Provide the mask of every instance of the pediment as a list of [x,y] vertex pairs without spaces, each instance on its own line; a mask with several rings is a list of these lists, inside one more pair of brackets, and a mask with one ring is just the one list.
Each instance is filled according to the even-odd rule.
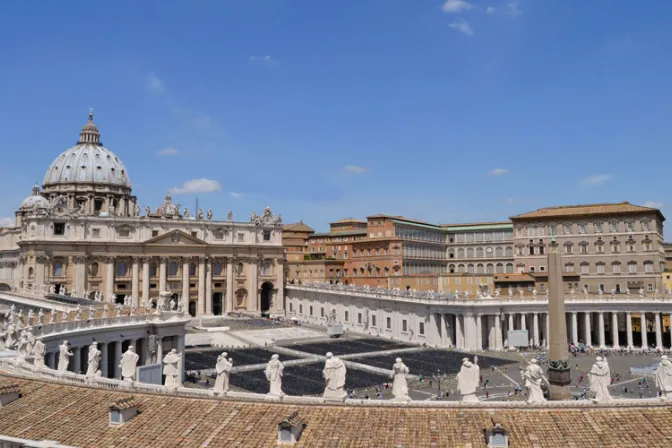
[[166,246],[164,245],[177,246],[206,246],[207,243],[180,230],[174,230],[146,241],[144,244],[150,246],[157,245]]

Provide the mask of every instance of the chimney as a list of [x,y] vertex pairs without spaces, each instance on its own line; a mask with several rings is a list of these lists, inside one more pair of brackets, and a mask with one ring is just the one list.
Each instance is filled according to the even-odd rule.
[[18,399],[20,395],[20,388],[17,383],[7,382],[0,382],[0,408]]
[[297,443],[304,428],[305,428],[305,424],[298,418],[298,411],[296,411],[287,418],[282,421],[278,424],[278,445],[292,445]]
[[133,396],[118,400],[111,404],[109,408],[109,422],[110,426],[122,426],[133,418],[138,414],[138,405]]

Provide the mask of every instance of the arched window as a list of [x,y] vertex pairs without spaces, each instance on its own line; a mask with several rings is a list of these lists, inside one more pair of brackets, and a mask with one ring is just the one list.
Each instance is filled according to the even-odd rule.
[[479,258],[483,258],[484,254],[484,252],[483,248],[480,247],[476,249],[476,257]]
[[457,267],[457,271],[458,273],[462,273],[466,272],[465,269],[465,265],[463,264],[459,264]]
[[93,277],[97,277],[99,273],[99,266],[98,262],[93,262],[90,267],[90,275]]
[[457,252],[457,258],[461,258],[460,259],[464,258],[464,253],[465,255],[464,249],[460,248],[459,248]]
[[628,262],[628,273],[635,274],[633,273],[637,273],[637,262],[635,261],[632,261]]
[[455,266],[456,265],[453,264],[449,265],[449,273],[455,273]]
[[574,272],[574,264],[572,263],[566,263],[565,266],[565,272]]
[[514,271],[514,265],[511,263],[507,263],[506,266],[506,273],[513,273]]
[[474,265],[472,264],[468,264],[467,267],[467,273],[472,274],[474,273]]
[[481,274],[485,272],[484,269],[484,265],[479,263],[477,266],[476,272],[479,274]]
[[123,277],[127,275],[128,266],[127,265],[126,261],[118,261],[116,264],[116,276]]
[[492,264],[487,264],[486,268],[486,272],[489,274],[493,274],[494,272],[494,265]]
[[504,250],[500,247],[497,247],[495,250],[495,254],[497,258],[499,258],[503,257]]
[[168,274],[170,277],[174,277],[178,275],[178,273],[179,267],[177,262],[176,261],[172,261],[169,263],[168,270]]
[[467,259],[468,258],[473,258],[474,256],[474,252],[473,248],[468,248],[466,252]]
[[505,254],[506,257],[513,257],[513,247],[506,247]]
[[496,273],[500,274],[503,273],[504,273],[504,265],[501,263],[497,263],[496,268]]
[[63,266],[63,262],[59,261],[54,261],[52,265],[52,276],[55,277],[62,277],[64,274]]
[[34,274],[34,270],[31,266],[29,269],[28,276],[29,278],[33,278]]
[[621,272],[621,263],[617,261],[612,263],[612,273],[616,274],[620,274]]

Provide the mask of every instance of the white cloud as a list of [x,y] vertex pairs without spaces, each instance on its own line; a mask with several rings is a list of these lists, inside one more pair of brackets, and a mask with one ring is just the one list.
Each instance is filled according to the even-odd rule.
[[210,128],[212,124],[212,120],[210,116],[208,115],[201,115],[195,117],[190,120],[192,124],[195,128],[203,130],[208,129]]
[[146,82],[147,88],[152,92],[158,95],[161,95],[165,93],[165,84],[157,75],[153,74],[148,74]]
[[495,7],[490,6],[485,9],[486,14],[494,14],[496,11]]
[[229,194],[231,198],[238,199],[242,198],[243,196],[243,194],[242,193],[234,192],[230,192]]
[[15,218],[0,218],[0,227],[14,227],[16,222]]
[[469,10],[473,8],[473,5],[463,0],[446,0],[442,7],[443,11],[446,13],[458,14]]
[[519,198],[514,197],[510,197],[508,198],[507,198],[503,201],[507,204],[511,204],[515,203],[519,201]]
[[614,177],[610,174],[598,174],[596,175],[589,176],[581,180],[581,184],[588,186],[597,186],[602,185]]
[[217,181],[203,178],[185,181],[182,187],[175,187],[170,189],[170,192],[176,194],[203,193],[213,192],[221,190],[221,186]]
[[515,16],[522,15],[524,11],[521,9],[520,4],[520,0],[512,0],[507,3],[506,8],[508,9],[506,9],[508,13]]
[[342,169],[347,173],[362,174],[367,172],[370,171],[368,168],[360,166],[352,165],[347,165]]
[[269,66],[275,65],[279,65],[279,61],[272,56],[271,55],[268,55],[264,56],[250,56],[248,61],[253,62],[262,63]]
[[168,156],[178,154],[179,151],[176,148],[168,147],[157,151],[156,154],[160,156]]
[[448,25],[450,27],[468,36],[470,36],[474,35],[474,32],[468,23],[464,20],[458,20]]
[[663,208],[664,205],[663,202],[652,201],[648,201],[644,203],[645,208],[646,207],[655,208],[659,209]]
[[492,175],[504,175],[509,173],[510,172],[508,169],[502,168],[495,168],[497,169],[493,169],[490,173]]

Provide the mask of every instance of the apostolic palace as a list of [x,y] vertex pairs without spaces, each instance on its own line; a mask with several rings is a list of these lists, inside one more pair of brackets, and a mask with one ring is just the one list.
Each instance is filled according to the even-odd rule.
[[283,309],[283,259],[281,219],[267,207],[259,217],[254,212],[245,222],[235,221],[231,211],[223,221],[215,219],[211,211],[180,209],[167,193],[164,204],[141,207],[137,197],[133,195],[129,174],[121,160],[102,143],[91,112],[76,144],[59,154],[47,169],[41,190],[36,184],[31,195],[25,198],[16,214],[16,227],[0,231],[0,287],[6,290],[16,286],[54,292],[65,292],[74,297],[91,298],[103,296],[108,301],[155,301],[161,292],[171,291],[192,315],[220,315],[232,311],[275,311]]

